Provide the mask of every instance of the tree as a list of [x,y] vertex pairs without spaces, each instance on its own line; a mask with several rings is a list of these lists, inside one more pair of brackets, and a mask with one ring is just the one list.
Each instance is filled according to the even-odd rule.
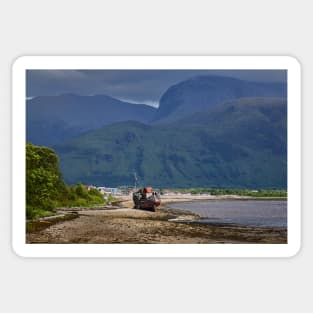
[[66,188],[60,174],[58,158],[55,152],[49,148],[37,146],[27,143],[26,148],[26,204],[28,208],[34,208],[46,210],[53,210],[54,204],[58,197],[66,192]]

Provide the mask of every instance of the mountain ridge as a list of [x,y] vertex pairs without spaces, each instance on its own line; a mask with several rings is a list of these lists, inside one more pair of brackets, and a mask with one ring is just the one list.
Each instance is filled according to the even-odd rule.
[[[137,173],[143,183],[161,187],[193,187],[208,186],[254,188],[286,187],[287,167],[286,169],[287,133],[285,119],[287,113],[285,101],[272,100],[280,104],[275,108],[269,107],[270,99],[251,99],[240,100],[224,104],[221,109],[228,117],[226,125],[217,109],[213,107],[207,113],[215,116],[216,124],[199,124],[195,127],[186,127],[182,125],[146,125],[136,121],[115,123],[87,133],[65,144],[54,146],[60,157],[61,168],[65,179],[69,184],[76,181],[114,186],[129,184],[133,184],[133,171]],[[278,111],[280,119],[274,118]],[[233,110],[227,111],[231,105]]]
[[272,97],[287,98],[287,87],[286,83],[268,82],[269,83],[248,81],[230,77],[216,76],[207,75],[205,76],[198,76],[178,83],[170,87],[165,91],[160,99],[160,104],[153,123],[169,123],[195,112],[196,111],[201,111],[219,103],[240,98],[249,97]]
[[287,184],[287,85],[283,83],[267,83],[251,82],[227,77],[201,76],[186,80],[168,88],[161,97],[160,108],[156,109],[146,105],[124,102],[105,95],[83,96],[67,94],[58,97],[52,96],[28,100],[27,104],[27,138],[34,143],[54,147],[60,157],[61,170],[67,183],[81,183],[113,186],[132,185],[134,171],[139,176],[142,184],[150,184],[157,187],[196,187],[285,188]]
[[153,119],[155,109],[149,106],[142,104],[127,103],[106,95],[84,96],[69,94],[64,94],[57,96],[40,96],[26,101],[27,133],[27,140],[38,145],[45,145],[50,146],[54,144],[59,143],[79,135],[89,130],[99,128],[105,125],[120,121],[129,120],[137,120],[143,122],[148,122]]

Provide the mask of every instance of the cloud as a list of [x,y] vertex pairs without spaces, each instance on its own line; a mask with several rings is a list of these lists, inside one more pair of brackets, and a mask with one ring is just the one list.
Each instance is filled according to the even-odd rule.
[[157,105],[159,100],[162,95],[171,85],[192,77],[200,75],[215,75],[228,76],[247,80],[260,81],[287,81],[286,71],[280,70],[28,70],[26,87],[27,91],[27,96],[50,95],[56,95],[64,93],[73,93],[82,95],[101,94],[106,94],[119,99],[123,99],[137,103],[145,103],[153,106]]

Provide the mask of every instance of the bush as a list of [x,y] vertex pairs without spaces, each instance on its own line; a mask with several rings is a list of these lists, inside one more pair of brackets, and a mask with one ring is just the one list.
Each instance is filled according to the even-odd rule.
[[52,149],[45,147],[37,146],[27,143],[26,148],[26,216],[28,219],[32,219],[44,216],[54,215],[54,208],[60,206],[84,206],[95,205],[104,203],[104,199],[101,193],[96,189],[92,189],[88,192],[80,182],[75,186],[68,187],[62,179],[59,167],[59,163],[57,155]]
[[109,194],[107,200],[108,203],[111,203],[117,199],[114,197],[110,194]]
[[26,218],[28,219],[32,219],[54,215],[54,212],[50,210],[45,210],[37,208],[32,207],[30,206],[26,206]]
[[37,146],[27,143],[26,148],[26,215],[29,219],[38,214],[38,210],[47,211],[52,211],[60,197],[65,195],[66,191],[65,185],[61,178],[61,174],[59,170],[58,162],[58,158],[54,151],[51,149],[44,147]]
[[95,188],[91,188],[89,192],[89,196],[90,195],[101,197],[103,198],[103,195],[99,192],[101,191],[99,191]]
[[83,186],[81,183],[78,183],[75,190],[78,197],[87,198],[88,198],[88,192]]

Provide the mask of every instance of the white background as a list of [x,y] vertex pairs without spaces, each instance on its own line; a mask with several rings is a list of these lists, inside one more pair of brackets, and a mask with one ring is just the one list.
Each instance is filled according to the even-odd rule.
[[[195,312],[203,311],[220,312],[310,312],[313,308],[311,283],[313,278],[312,211],[310,204],[313,155],[310,122],[312,118],[312,87],[313,49],[311,37],[312,23],[310,1],[223,1],[105,1],[33,1],[21,1],[12,0],[0,2],[0,86],[1,176],[0,242],[1,246],[0,265],[0,312],[158,312],[162,311]],[[296,257],[289,259],[206,259],[202,260],[174,259],[139,259],[135,260],[103,259],[22,259],[14,255],[11,248],[11,203],[10,196],[11,134],[10,130],[11,108],[11,65],[14,59],[21,55],[75,55],[91,55],[288,55],[296,56],[302,64],[303,92],[302,124],[303,128],[303,205],[302,212],[303,227],[302,250]]]

